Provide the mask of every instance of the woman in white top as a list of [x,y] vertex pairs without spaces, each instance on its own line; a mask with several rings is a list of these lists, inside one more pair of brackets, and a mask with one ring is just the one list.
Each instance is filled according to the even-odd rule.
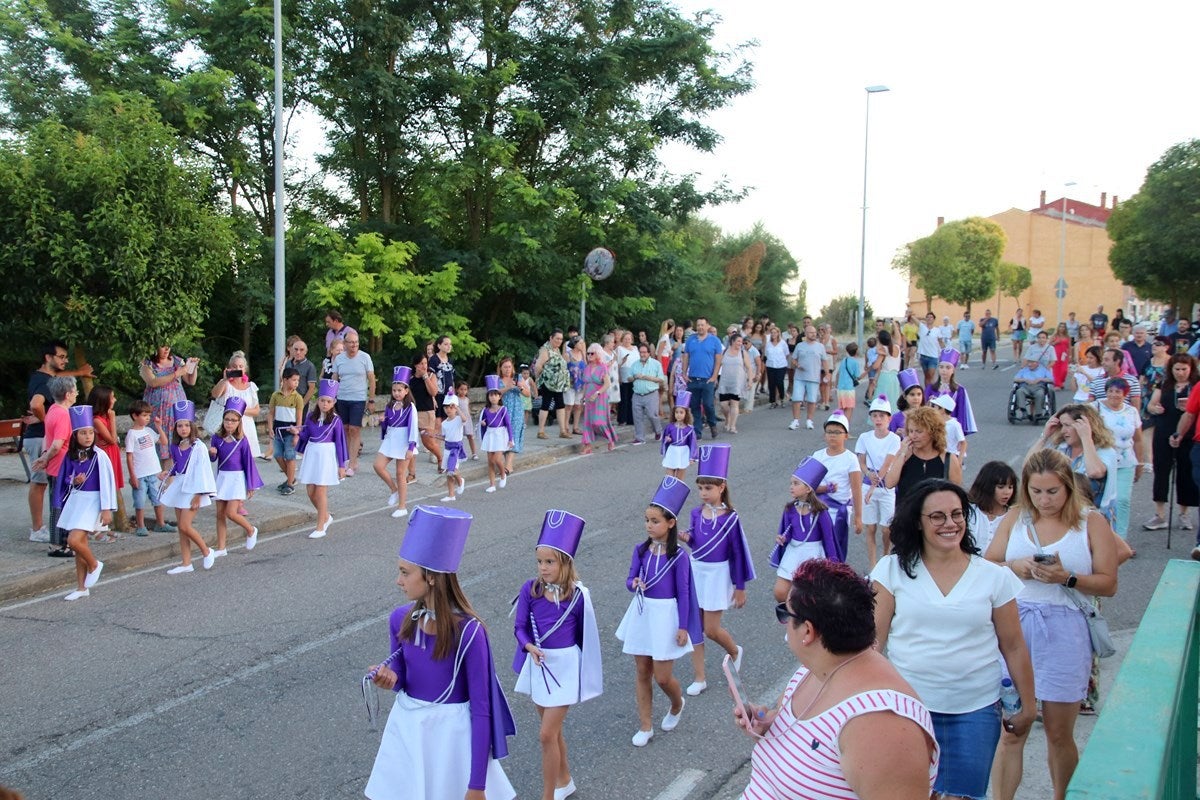
[[[257,384],[249,380],[248,362],[243,352],[238,350],[231,355],[222,378],[212,389],[211,397],[223,409],[226,398],[236,397],[245,401],[246,407],[242,415],[242,435],[247,439],[254,457],[259,458],[263,457],[256,427],[256,419],[260,412],[260,403]],[[213,431],[208,431],[214,435],[221,430],[218,423]],[[210,419],[206,414],[206,428]]]
[[1003,725],[1015,735],[1024,736],[1036,717],[1033,671],[1019,621],[1016,600],[1021,582],[1009,571],[980,557],[968,527],[969,503],[967,493],[956,484],[941,479],[927,480],[901,501],[892,526],[893,554],[883,558],[870,574],[876,591],[875,615],[878,647],[914,687],[930,711],[942,756],[934,789],[938,798],[983,798],[987,793],[990,765],[1002,729],[999,702],[1002,654],[1022,698],[1022,708]]
[[[1062,800],[1079,758],[1073,735],[1080,704],[1086,695],[1092,652],[1086,621],[1076,602],[1082,595],[1113,596],[1117,588],[1117,550],[1107,523],[1099,513],[1086,510],[1067,457],[1055,450],[1041,449],[1027,459],[1023,467],[1019,489],[1020,505],[1005,515],[985,556],[990,560],[1007,565],[1025,584],[1017,599],[1022,628],[1032,658],[1036,696],[1041,702],[1054,800]],[[1003,733],[992,776],[997,800],[1013,800],[1022,776],[1025,735]]]
[[1090,404],[1071,404],[1060,409],[1045,425],[1041,438],[1035,441],[1026,455],[1026,460],[1043,447],[1055,449],[1067,456],[1075,473],[1086,475],[1090,482],[1095,505],[1101,513],[1111,517],[1111,510],[1115,502],[1117,458],[1113,437],[1096,408]]
[[786,342],[783,338],[780,330],[777,325],[772,325],[763,352],[767,376],[770,407],[775,408],[786,402],[785,391],[786,373],[790,351]]
[[1106,381],[1105,398],[1096,402],[1096,407],[1106,426],[1112,433],[1117,454],[1116,486],[1115,503],[1111,520],[1115,531],[1123,539],[1127,538],[1133,483],[1140,479],[1146,458],[1143,449],[1141,418],[1138,410],[1125,401],[1130,389],[1129,381],[1121,376]]

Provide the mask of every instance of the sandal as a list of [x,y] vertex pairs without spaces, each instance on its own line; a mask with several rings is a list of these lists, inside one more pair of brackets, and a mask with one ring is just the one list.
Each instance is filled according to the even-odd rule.
[[543,439],[544,440],[549,438],[547,434],[543,431],[539,431],[537,434],[537,438],[539,439]]

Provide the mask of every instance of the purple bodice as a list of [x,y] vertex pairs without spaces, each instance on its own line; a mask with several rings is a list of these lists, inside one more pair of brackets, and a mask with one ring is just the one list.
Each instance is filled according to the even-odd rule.
[[245,477],[247,491],[255,491],[264,485],[258,472],[248,440],[244,438],[229,441],[222,437],[214,437],[210,445],[218,451],[215,456],[210,453],[210,459],[218,464],[218,472],[241,472]]
[[702,506],[692,509],[688,545],[695,560],[708,563],[728,562],[731,579],[736,589],[743,590],[747,581],[755,577],[751,563],[749,551],[739,517],[734,510],[710,520],[704,517]]
[[669,423],[665,428],[662,436],[660,454],[665,455],[669,446],[688,446],[691,460],[698,460],[698,443],[693,426],[678,426],[674,423]]

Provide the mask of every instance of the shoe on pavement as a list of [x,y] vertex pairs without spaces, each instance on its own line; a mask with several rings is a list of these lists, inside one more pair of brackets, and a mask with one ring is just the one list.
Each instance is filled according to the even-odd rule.
[[681,697],[681,706],[679,711],[675,713],[668,712],[661,721],[661,729],[665,731],[671,731],[675,729],[679,722],[686,703],[686,699]]
[[633,446],[637,446],[645,444],[645,441],[640,439],[635,439],[631,442]]
[[495,486],[490,486],[485,489],[486,494],[487,493],[493,493],[497,490]]
[[993,366],[993,370],[997,370],[998,368],[998,364],[994,364]]
[[176,532],[178,529],[165,523],[162,525],[155,525],[149,530],[156,533],[167,533]]
[[794,418],[788,426],[788,429],[794,431],[800,427],[800,421]]
[[465,478],[461,476],[457,476],[458,487],[457,490],[457,494],[461,495],[465,493]]
[[507,482],[507,473],[502,473],[498,481],[498,488],[502,489],[506,488]]
[[1156,514],[1156,515],[1142,525],[1144,530],[1151,531],[1164,530],[1168,528],[1167,522],[1160,516]]
[[317,539],[324,538],[327,534],[326,530],[321,529],[317,529],[308,534],[307,538],[312,539]]
[[280,490],[281,495],[288,496],[294,494],[296,490],[294,485],[288,485],[284,484],[286,485]]
[[144,526],[136,528],[135,533],[135,537],[147,537],[149,534],[149,530]]
[[48,550],[47,554],[49,557],[62,558],[70,558],[74,557],[74,552],[71,548],[64,546]]
[[29,537],[29,542],[42,543],[49,543],[50,539],[49,532],[45,526],[36,530],[31,529]]
[[576,786],[572,778],[566,786],[554,788],[554,800],[564,800],[576,792]]
[[744,653],[743,647],[739,645],[737,648],[737,654],[734,660],[734,669],[740,672]]
[[654,734],[653,728],[650,730],[639,730],[632,738],[632,744],[636,747],[644,747],[652,738]]
[[717,438],[718,434],[718,428],[714,425],[710,425],[710,433],[712,438]]
[[389,496],[387,505],[390,507],[394,507],[398,505],[399,501],[399,492],[392,492]]
[[454,496],[448,496],[441,498],[440,502],[452,502],[458,499]]
[[707,689],[707,682],[695,681],[686,688],[687,695],[692,696],[698,696]]
[[219,549],[213,548],[212,551],[214,554],[214,558],[218,558],[227,556],[227,549]]
[[391,518],[403,518],[408,514],[407,509],[403,507],[400,507],[391,513]]
[[217,557],[217,550],[210,548],[209,553],[203,556],[202,565],[205,570],[211,569]]
[[84,584],[85,589],[89,589],[95,585],[100,578],[105,563],[99,560],[95,569],[85,575]]
[[172,575],[190,573],[194,572],[194,567],[190,564],[186,565],[179,565],[168,570],[167,569],[167,574]]
[[352,477],[356,474],[354,468],[348,467],[345,470],[346,477]]
[[474,461],[478,461],[479,459],[478,453],[472,453],[471,457],[470,455],[470,460]]
[[257,544],[257,540],[259,532],[259,528],[253,527],[251,534],[246,538],[245,547],[248,552],[253,550]]
[[90,594],[89,590],[85,588],[85,589],[73,591],[64,597],[64,600],[69,601],[73,601],[79,599],[88,597]]
[[807,419],[809,420],[806,420],[806,429],[811,430],[815,429],[814,428],[813,422],[811,419]]

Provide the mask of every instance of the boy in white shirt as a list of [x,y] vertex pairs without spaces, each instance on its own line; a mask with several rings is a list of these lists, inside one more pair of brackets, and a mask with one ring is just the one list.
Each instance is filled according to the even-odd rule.
[[873,429],[859,435],[855,447],[862,471],[864,487],[863,510],[863,524],[870,566],[872,570],[878,561],[875,536],[876,527],[880,528],[881,555],[886,556],[891,552],[890,528],[895,508],[895,490],[887,487],[883,479],[902,445],[898,435],[888,429],[892,414],[890,400],[881,395],[870,404],[869,414]]
[[956,404],[954,398],[948,395],[939,395],[930,404],[943,412],[946,426],[946,451],[957,454],[961,463],[965,463],[967,448],[967,441],[960,423],[953,415]]
[[136,536],[143,537],[148,535],[144,512],[147,502],[153,506],[156,521],[152,531],[161,533],[176,532],[176,527],[166,522],[164,516],[164,506],[158,501],[166,471],[162,469],[157,452],[157,446],[160,442],[165,445],[167,441],[165,434],[150,427],[154,408],[145,400],[135,400],[130,407],[132,426],[125,436],[125,445],[127,468],[135,508]]

